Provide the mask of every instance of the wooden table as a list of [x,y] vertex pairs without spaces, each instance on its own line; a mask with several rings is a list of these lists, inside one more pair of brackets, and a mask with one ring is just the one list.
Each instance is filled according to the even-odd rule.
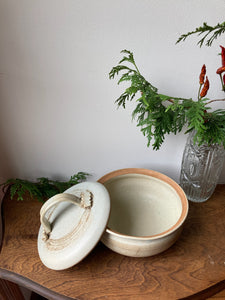
[[81,263],[67,270],[61,271],[54,271],[46,268],[40,261],[37,250],[37,235],[39,228],[39,211],[42,204],[27,197],[25,201],[21,202],[10,200],[8,193],[3,200],[4,232],[0,257],[0,278],[22,285],[49,299],[77,299],[81,300],[104,299],[136,300],[141,299],[205,299],[225,288],[225,185],[218,185],[214,194],[207,202],[200,204],[190,203],[189,215],[180,238],[173,246],[162,254],[146,258],[132,258],[123,256],[113,252],[100,243],[96,247]]

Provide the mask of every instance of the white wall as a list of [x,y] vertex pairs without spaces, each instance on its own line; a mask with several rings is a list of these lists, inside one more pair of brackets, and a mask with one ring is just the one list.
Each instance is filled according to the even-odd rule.
[[[109,70],[121,59],[120,50],[125,48],[134,52],[139,69],[163,93],[175,96],[196,98],[198,87],[198,77],[203,62],[207,65],[211,87],[208,97],[221,98],[220,83],[215,71],[221,65],[220,57],[216,55],[220,52],[219,43],[224,44],[224,37],[219,40],[210,48],[205,47],[201,49],[196,46],[197,37],[190,38],[185,43],[174,45],[180,34],[185,33],[199,26],[205,21],[213,25],[224,20],[225,0],[102,0],[0,0],[0,135],[1,141],[0,166],[2,178],[15,177],[34,179],[41,176],[48,176],[52,178],[63,179],[79,171],[85,171],[93,174],[92,179],[95,180],[109,171],[126,167],[143,167],[161,171],[178,181],[182,154],[186,138],[183,134],[168,136],[160,151],[154,151],[146,146],[147,142],[131,119],[132,104],[125,110],[117,108],[114,102],[124,88],[117,86],[116,80],[108,80]],[[225,169],[220,180],[225,182]],[[225,109],[225,102],[220,105]]]

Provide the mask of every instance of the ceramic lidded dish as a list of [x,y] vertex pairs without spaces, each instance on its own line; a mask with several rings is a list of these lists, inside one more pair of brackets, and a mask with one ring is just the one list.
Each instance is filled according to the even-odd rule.
[[145,169],[130,168],[118,170],[105,175],[96,182],[86,182],[80,183],[70,188],[63,193],[54,196],[44,203],[40,211],[41,224],[38,236],[38,251],[40,258],[44,265],[51,269],[58,270],[66,269],[78,263],[91,252],[100,239],[107,247],[116,252],[127,256],[140,257],[155,255],[167,249],[178,239],[188,212],[188,201],[182,189],[170,178],[158,172]]
[[135,169],[123,169],[109,173],[98,180],[107,188],[109,193],[111,202],[111,212],[108,224],[105,232],[102,237],[101,241],[108,247],[116,252],[127,256],[138,257],[143,257],[155,255],[169,248],[178,238],[182,230],[183,225],[188,213],[188,201],[182,189],[178,184],[168,177],[158,172],[150,170],[133,168]]

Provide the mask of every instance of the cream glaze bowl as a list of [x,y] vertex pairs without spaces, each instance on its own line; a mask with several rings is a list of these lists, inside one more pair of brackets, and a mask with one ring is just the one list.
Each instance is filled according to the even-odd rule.
[[106,187],[109,193],[111,201],[111,212],[107,228],[101,239],[101,240],[107,247],[116,252],[127,256],[138,257],[145,257],[157,254],[169,248],[178,238],[182,230],[183,225],[188,213],[188,201],[183,191],[179,185],[167,176],[155,171],[144,169],[129,168],[131,169],[123,169],[112,172],[97,180]]

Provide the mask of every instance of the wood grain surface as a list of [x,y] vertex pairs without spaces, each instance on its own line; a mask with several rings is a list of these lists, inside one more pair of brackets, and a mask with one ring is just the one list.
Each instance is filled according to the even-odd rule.
[[225,185],[218,185],[214,194],[207,202],[200,204],[190,203],[189,215],[180,238],[172,247],[160,255],[144,258],[136,258],[126,257],[115,253],[105,247],[102,243],[98,243],[94,250],[79,264],[67,270],[61,271],[54,271],[46,268],[40,261],[37,250],[37,236],[40,224],[39,217],[40,203],[27,197],[24,202],[9,199],[9,195],[5,196],[3,203],[4,217],[4,231],[3,242],[0,257],[0,278],[21,284],[50,299],[65,299],[69,298],[82,300],[103,299],[118,299],[125,300],[130,299],[134,300],[143,299],[205,299],[225,288]]

